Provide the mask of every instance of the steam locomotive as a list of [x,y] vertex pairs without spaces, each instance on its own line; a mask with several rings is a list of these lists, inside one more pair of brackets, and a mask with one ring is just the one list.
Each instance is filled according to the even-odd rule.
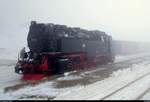
[[56,74],[62,74],[67,71],[69,71],[89,68],[99,66],[97,65],[105,64],[111,62],[113,62],[115,57],[112,46],[112,37],[104,32],[96,30],[91,30],[91,31],[83,29],[76,27],[69,27],[65,25],[61,25],[50,23],[45,24],[43,23],[38,23],[35,21],[31,21],[31,23],[27,39],[29,50],[28,52],[23,52],[22,58],[19,58],[17,63],[15,67],[15,72],[19,74],[22,74],[22,80],[37,80],[47,76],[50,76]]

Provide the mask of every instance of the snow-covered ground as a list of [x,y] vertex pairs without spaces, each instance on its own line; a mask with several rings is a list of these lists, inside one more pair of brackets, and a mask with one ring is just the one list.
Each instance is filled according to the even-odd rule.
[[10,85],[13,85],[20,82],[19,79],[20,81],[20,75],[14,73],[14,66],[17,61],[18,54],[19,50],[15,49],[8,49],[0,48],[0,71],[1,69],[0,74],[0,88],[2,88],[6,87]]
[[[4,88],[8,86],[14,85],[18,83],[20,83],[20,75],[14,73],[14,66],[16,62],[17,58],[18,50],[13,50],[0,49],[0,70],[1,68],[0,77],[0,99],[12,99],[10,100],[17,99],[46,99],[56,97],[55,99],[98,99],[102,96],[105,95],[111,91],[115,90],[115,89],[124,85],[130,81],[131,81],[143,74],[149,71],[150,71],[150,65],[145,62],[141,64],[135,65],[130,68],[124,70],[120,70],[116,72],[112,73],[111,77],[108,78],[90,85],[85,86],[77,85],[72,87],[60,88],[56,88],[56,81],[45,82],[34,86],[27,86],[22,88],[15,91],[11,91],[4,93]],[[150,55],[150,54],[146,53],[142,54],[138,54],[126,56],[116,56],[116,61],[114,62],[119,62],[137,58],[140,57]],[[65,77],[61,77],[56,80],[76,80],[82,78],[79,76],[74,76],[66,74]],[[150,95],[147,95],[146,98]],[[85,96],[83,97],[80,96]]]
[[134,59],[140,57],[146,56],[150,55],[150,53],[138,53],[138,54],[124,55],[116,55],[115,60],[116,64],[118,62],[126,61],[127,60]]
[[149,91],[140,99],[143,100],[150,100],[150,91]]
[[[111,77],[107,78],[102,81],[97,82],[93,84],[87,86],[78,90],[75,89],[68,93],[64,93],[57,95],[55,99],[58,100],[68,100],[66,99],[75,100],[79,100],[77,99],[86,100],[92,100],[90,99],[98,100],[109,94],[118,89],[124,86],[128,83],[132,81],[149,72],[150,72],[150,62],[148,65],[147,62],[145,62],[141,64],[134,65],[130,68],[122,70],[118,70],[117,72],[112,73]],[[150,87],[150,75],[143,79],[143,80],[136,83],[132,86],[127,89],[123,90],[120,92],[116,94],[111,97],[107,98],[108,100],[111,99],[126,99],[126,100],[130,99],[134,99],[144,91]],[[150,99],[150,95],[149,98],[147,99]]]
[[15,66],[0,66],[1,71],[0,72],[0,88],[2,88],[12,85],[14,85],[20,82],[20,78],[21,76],[17,74],[14,73],[14,68],[13,67]]

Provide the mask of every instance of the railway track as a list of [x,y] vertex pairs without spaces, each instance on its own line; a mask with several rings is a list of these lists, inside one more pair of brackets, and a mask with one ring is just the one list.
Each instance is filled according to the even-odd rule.
[[[122,78],[124,77],[119,78],[115,78],[117,79],[113,81],[108,80],[101,83],[102,82],[100,82],[93,84],[90,85],[80,90],[72,92],[72,93],[65,95],[60,95],[55,98],[57,100],[64,100],[71,99],[75,100],[79,99],[84,100],[117,100],[126,100],[131,99],[138,100],[142,98],[146,93],[150,91],[149,84],[150,86],[150,70],[146,69],[148,70],[141,73],[134,75],[127,78]],[[120,80],[121,78],[123,81]],[[110,83],[110,85],[107,84]],[[118,79],[118,82],[115,81],[117,81]],[[132,74],[131,72],[130,74]],[[113,83],[114,81],[114,85]],[[107,86],[104,86],[105,85]]]
[[139,95],[138,96],[136,99],[136,100],[140,100],[144,97],[143,96],[150,92],[150,87],[147,89]]
[[[113,96],[121,91],[125,90],[124,89],[129,87],[136,83],[136,82],[141,80],[148,76],[150,77],[150,72],[147,73],[136,79],[130,82],[124,86],[116,90],[101,98],[99,99],[102,100],[109,100],[109,98],[112,99],[109,97],[113,97]],[[141,93],[135,98],[134,99],[138,100],[142,98],[146,93],[150,91],[150,87]]]

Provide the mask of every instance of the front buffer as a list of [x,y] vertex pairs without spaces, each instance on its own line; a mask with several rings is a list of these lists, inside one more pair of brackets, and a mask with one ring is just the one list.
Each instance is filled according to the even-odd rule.
[[41,59],[44,59],[40,62],[38,62],[34,60],[30,61],[32,60],[19,60],[15,67],[15,72],[19,74],[22,74],[21,80],[38,80],[48,76],[48,74],[50,75],[51,73],[47,73],[48,71],[48,60],[46,56],[45,56]]

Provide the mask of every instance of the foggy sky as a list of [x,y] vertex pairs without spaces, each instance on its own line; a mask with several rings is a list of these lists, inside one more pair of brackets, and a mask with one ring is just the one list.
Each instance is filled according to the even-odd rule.
[[29,25],[31,20],[35,20],[39,22],[65,24],[65,25],[79,27],[91,30],[95,29],[104,31],[110,35],[112,35],[114,39],[119,40],[142,41],[149,41],[150,43],[149,37],[150,39],[150,31],[149,27],[150,23],[150,0],[0,0],[0,47],[16,47],[14,48],[26,46],[26,42]]

